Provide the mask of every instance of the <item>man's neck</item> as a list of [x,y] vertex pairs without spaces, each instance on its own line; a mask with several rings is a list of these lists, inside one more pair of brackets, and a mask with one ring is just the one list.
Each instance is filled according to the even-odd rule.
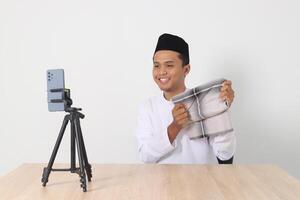
[[185,91],[186,89],[186,87],[184,86],[174,91],[166,92],[165,90],[164,93],[163,93],[166,100],[170,101],[172,98],[178,94],[179,94]]

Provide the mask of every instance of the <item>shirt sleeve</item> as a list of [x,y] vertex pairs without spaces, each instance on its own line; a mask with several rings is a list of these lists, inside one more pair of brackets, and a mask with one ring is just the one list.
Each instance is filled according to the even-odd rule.
[[209,142],[212,147],[214,154],[221,160],[228,160],[233,157],[236,147],[236,137],[234,131],[230,131],[232,132],[228,132],[228,133],[215,136],[210,136],[209,138]]
[[146,104],[142,104],[139,109],[138,116],[136,134],[138,146],[138,150],[140,158],[144,163],[154,163],[158,162],[161,158],[170,152],[175,149],[175,145],[172,145],[169,140],[167,129],[167,127],[163,129],[157,133],[154,133],[154,130],[152,122],[150,115],[150,111],[147,110],[147,106]]

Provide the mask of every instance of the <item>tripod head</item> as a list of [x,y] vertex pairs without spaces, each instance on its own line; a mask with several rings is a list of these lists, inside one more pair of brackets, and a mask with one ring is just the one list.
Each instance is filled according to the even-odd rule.
[[73,102],[71,98],[70,89],[64,89],[64,93],[65,105],[66,106],[65,110],[70,107],[72,107],[70,106],[74,103]]
[[65,89],[64,94],[65,92],[65,112],[67,112],[71,114],[71,115],[77,113],[75,114],[79,115],[79,117],[83,119],[84,117],[84,115],[83,114],[79,112],[79,111],[83,110],[81,108],[71,107],[71,106],[73,102],[70,96],[70,89]]

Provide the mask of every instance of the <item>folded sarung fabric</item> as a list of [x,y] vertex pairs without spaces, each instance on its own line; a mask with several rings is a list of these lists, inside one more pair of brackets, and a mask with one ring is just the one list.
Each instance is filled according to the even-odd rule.
[[173,104],[183,103],[189,111],[191,123],[185,128],[191,140],[192,139],[206,137],[214,135],[223,134],[233,131],[233,129],[228,111],[229,107],[226,101],[223,101],[220,97],[220,90],[225,79],[221,78],[223,79],[218,79],[199,86],[192,89],[189,89],[184,92],[173,97],[172,100]]

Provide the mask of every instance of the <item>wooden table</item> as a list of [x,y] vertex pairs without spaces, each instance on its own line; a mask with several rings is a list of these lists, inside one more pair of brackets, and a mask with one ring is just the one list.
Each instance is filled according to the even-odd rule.
[[[43,199],[59,200],[62,199],[87,199],[120,200],[125,199],[136,200],[142,200],[149,199],[153,200],[166,199],[176,199],[180,200],[193,199],[236,199],[240,200],[245,199],[261,200],[266,199],[275,200],[279,199],[296,200],[300,200],[300,181],[294,178],[278,167],[271,165],[181,165],[145,165],[139,164],[135,165],[113,164],[92,164],[93,175],[92,182],[88,183],[88,190],[85,194],[80,188],[78,175],[67,172],[51,172],[48,183],[46,187],[42,187],[41,181],[42,169],[47,164],[23,164],[15,170],[0,178],[0,199]],[[54,168],[66,167],[66,165],[56,164]]]

